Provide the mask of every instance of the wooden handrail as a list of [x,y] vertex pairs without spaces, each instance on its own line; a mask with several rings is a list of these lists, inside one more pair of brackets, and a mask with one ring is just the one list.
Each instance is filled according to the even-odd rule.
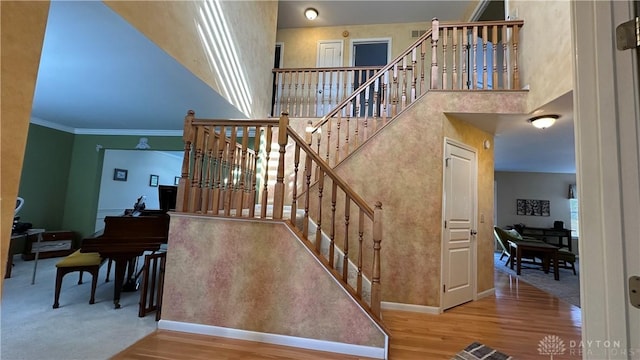
[[[362,84],[348,97],[344,99],[331,111],[322,117],[313,127],[312,133],[315,134],[321,126],[323,126],[330,118],[334,116],[340,111],[351,101],[361,94],[363,90],[367,88],[406,57],[417,47],[423,43],[428,38],[433,34],[432,28],[428,30],[404,51],[388,64],[380,69],[375,75]],[[517,30],[517,26],[523,26],[524,20],[509,20],[507,21],[494,21],[472,22],[452,22],[438,23],[438,29],[450,29],[463,27],[490,26],[500,26],[507,25],[514,26]]]
[[314,150],[292,129],[288,126],[287,130],[287,134],[306,152],[311,156],[312,160],[318,164],[323,172],[341,187],[359,207],[363,209],[366,215],[371,219],[373,219],[374,213],[373,209],[366,203],[362,197],[353,191],[346,183]]
[[390,121],[414,103],[427,92],[433,89],[454,90],[468,90],[519,89],[519,70],[518,65],[519,27],[523,25],[522,21],[454,22],[440,24],[438,20],[434,18],[431,28],[391,62],[370,76],[360,77],[363,81],[354,91],[346,94],[338,104],[312,125],[310,135],[315,150],[331,167],[335,167]]
[[218,126],[228,126],[232,125],[237,126],[262,126],[269,125],[276,126],[279,124],[279,120],[275,119],[198,119],[194,118],[192,124],[194,126],[208,126],[210,125],[215,127]]
[[275,73],[296,72],[301,72],[306,71],[306,72],[329,71],[342,71],[365,70],[370,70],[375,71],[379,70],[383,68],[383,66],[353,66],[349,67],[326,67],[304,68],[275,68],[271,71]]
[[331,111],[320,119],[320,121],[313,126],[312,134],[316,133],[320,127],[326,123],[328,119],[336,115],[347,104],[358,96],[359,96],[362,90],[367,88],[389,70],[393,68],[396,64],[406,56],[431,35],[432,31],[429,29],[417,40],[402,53],[393,60],[379,70],[376,75],[370,78],[362,84],[348,97],[344,99]]
[[[271,119],[255,120],[196,119],[194,111],[190,111],[185,118],[185,151],[176,207],[176,211],[219,216],[284,220],[301,235],[303,241],[342,284],[351,295],[379,320],[380,312],[380,243],[382,239],[382,207],[378,202],[374,210],[337,174],[288,123],[288,117],[285,112],[278,120]],[[355,231],[359,234],[354,255],[349,254],[349,235]],[[357,225],[349,227],[351,212],[349,207],[354,207],[355,213],[359,215]],[[309,188],[312,177],[317,183],[317,193],[312,198]],[[249,151],[249,135],[254,136],[254,157]],[[330,206],[323,199],[324,183],[328,184],[326,196],[332,200]],[[297,217],[300,200],[304,202],[304,216]],[[367,299],[363,286],[365,282],[369,285],[371,297]],[[299,187],[304,189],[305,196],[302,200],[296,196]],[[299,174],[300,154],[303,158],[304,173]],[[284,204],[291,200],[291,211],[286,215]],[[355,275],[357,286],[349,283],[349,274]],[[336,200],[343,204],[344,214],[341,209],[336,212]],[[287,148],[293,143],[295,150],[287,153]],[[336,220],[336,216],[343,216],[343,224]],[[302,175],[303,181],[298,183],[298,175]],[[365,246],[373,252],[364,253]],[[259,215],[254,211],[256,207],[260,207]],[[310,236],[315,226],[315,236]],[[328,254],[323,252],[329,246]],[[272,164],[277,162],[277,170]],[[341,194],[338,200],[337,191]]]
[[486,26],[505,25],[520,26],[524,25],[524,20],[491,20],[493,21],[469,22],[443,22],[439,23],[439,27],[442,28],[468,27],[481,26],[479,25]]

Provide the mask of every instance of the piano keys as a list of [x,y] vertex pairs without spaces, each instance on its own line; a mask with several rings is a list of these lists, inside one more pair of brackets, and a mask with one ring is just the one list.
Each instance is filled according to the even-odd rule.
[[169,215],[162,211],[146,210],[139,216],[105,216],[105,227],[102,235],[83,239],[80,250],[82,252],[98,252],[104,258],[111,258],[115,263],[114,292],[114,305],[116,309],[120,308],[120,296],[123,289],[128,264],[133,262],[146,251],[158,251],[162,244],[166,244],[168,239]]

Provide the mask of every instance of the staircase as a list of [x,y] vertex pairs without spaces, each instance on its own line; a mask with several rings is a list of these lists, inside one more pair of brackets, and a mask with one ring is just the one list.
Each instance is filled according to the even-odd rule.
[[[191,110],[185,118],[184,135],[184,158],[176,208],[177,212],[230,219],[245,219],[283,222],[304,244],[309,251],[388,336],[380,317],[381,281],[382,204],[378,202],[372,207],[335,169],[368,141],[414,105],[429,106],[429,101],[416,101],[437,90],[469,91],[472,97],[480,96],[475,91],[503,90],[519,88],[517,59],[518,29],[523,25],[522,21],[442,24],[434,20],[431,29],[399,56],[352,92],[344,91],[344,97],[336,107],[306,129],[303,137],[294,128],[305,127],[295,120],[293,128],[286,110],[279,119],[245,120],[222,120],[198,119]],[[287,98],[286,108],[294,104],[296,109],[310,109],[308,104],[317,100],[296,99],[299,86],[277,84],[281,103],[277,108],[284,108],[282,99]],[[285,89],[296,89],[296,94],[286,93]],[[307,81],[308,90],[314,85]]]

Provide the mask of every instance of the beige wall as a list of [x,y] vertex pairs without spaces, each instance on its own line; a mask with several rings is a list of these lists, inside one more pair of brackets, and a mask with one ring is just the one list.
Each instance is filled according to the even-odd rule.
[[523,1],[508,1],[509,13],[513,15],[517,14],[518,18],[524,20],[524,25],[521,30],[518,61],[520,72],[520,83],[522,87],[528,86],[530,93],[528,103],[528,112],[535,110],[573,89],[573,74],[571,36],[570,1],[537,1],[525,0]]
[[0,177],[1,221],[0,226],[2,239],[0,249],[1,264],[0,269],[0,278],[4,279],[5,270],[16,198],[20,179],[36,80],[47,19],[49,6],[49,1],[0,1],[1,25],[1,94],[1,122],[0,131],[1,153]]
[[[283,60],[283,67],[287,68],[308,67],[316,67],[318,40],[343,40],[343,66],[350,66],[349,60],[351,55],[350,40],[355,39],[378,38],[391,38],[392,50],[392,58],[397,56],[418,39],[411,37],[411,30],[425,30],[431,27],[431,20],[425,18],[425,22],[413,23],[366,25],[351,25],[332,27],[300,28],[290,29],[280,29],[277,33],[276,41],[284,43]],[[350,33],[346,38],[342,35],[345,30]]]
[[343,289],[333,277],[283,223],[265,221],[261,222],[175,214],[171,217],[162,313],[162,319],[166,320],[283,335],[381,348],[385,346],[385,337],[381,330]]
[[493,288],[493,241],[491,215],[493,211],[493,151],[482,151],[482,141],[493,138],[490,134],[481,131],[464,122],[446,118],[445,113],[453,112],[508,113],[520,113],[524,111],[527,94],[518,92],[465,92],[431,91],[409,108],[335,169],[370,205],[379,200],[383,204],[382,277],[383,301],[439,307],[440,301],[442,203],[442,161],[445,136],[461,141],[478,149],[478,220],[483,213],[486,222],[478,225],[478,292]]
[[[222,1],[218,2],[190,1],[106,1],[105,3],[129,22],[165,51],[242,111],[248,108],[247,117],[262,118],[268,116],[271,104],[271,89],[277,14],[277,1]],[[226,51],[222,51],[223,45],[220,41],[214,41],[208,36],[203,37],[198,29],[224,25],[230,46]],[[228,64],[215,59],[217,54],[227,54]],[[208,11],[221,17],[200,15]],[[229,74],[231,79],[225,78],[223,74]],[[207,52],[207,45],[211,48],[211,52]]]

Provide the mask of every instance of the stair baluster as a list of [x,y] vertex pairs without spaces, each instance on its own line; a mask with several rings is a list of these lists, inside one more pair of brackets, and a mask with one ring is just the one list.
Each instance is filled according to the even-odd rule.
[[[196,120],[192,111],[185,118],[185,156],[183,162],[184,175],[181,179],[178,192],[183,197],[177,198],[181,203],[178,211],[229,217],[255,217],[254,208],[260,206],[260,218],[281,219],[291,226],[297,225],[299,200],[304,200],[304,217],[302,221],[302,232],[293,228],[302,241],[357,302],[368,312],[379,319],[379,314],[372,311],[380,306],[373,303],[372,299],[381,300],[373,294],[379,290],[379,270],[375,265],[376,253],[367,254],[365,249],[377,249],[373,237],[376,225],[375,213],[324,161],[311,146],[312,138],[307,135],[305,141],[288,126],[288,115],[284,112],[278,123],[278,167],[275,181],[269,179],[273,173],[270,163],[275,120]],[[356,229],[351,226],[351,206],[355,206],[359,216]],[[350,260],[350,237],[358,244],[356,259]],[[310,197],[311,179],[317,180],[318,196]],[[331,200],[325,199],[326,182],[331,180]],[[284,200],[291,201],[291,217],[284,210]],[[254,149],[249,148],[249,133],[255,133]],[[344,216],[344,227],[336,226],[337,216]],[[293,141],[294,153],[288,156],[285,149]],[[304,156],[304,175],[301,170],[301,156]],[[315,224],[315,233],[312,240],[308,238]],[[305,176],[303,181],[299,181],[298,175]],[[329,223],[331,228],[323,231]],[[366,296],[370,289],[372,297]],[[373,279],[377,275],[377,284]],[[258,161],[261,167],[258,171]]]
[[348,282],[349,254],[349,230],[350,208],[351,199],[347,194],[345,201],[345,209],[344,222],[345,228],[344,239],[344,243],[343,245],[344,249],[342,269],[342,277],[343,281]]

